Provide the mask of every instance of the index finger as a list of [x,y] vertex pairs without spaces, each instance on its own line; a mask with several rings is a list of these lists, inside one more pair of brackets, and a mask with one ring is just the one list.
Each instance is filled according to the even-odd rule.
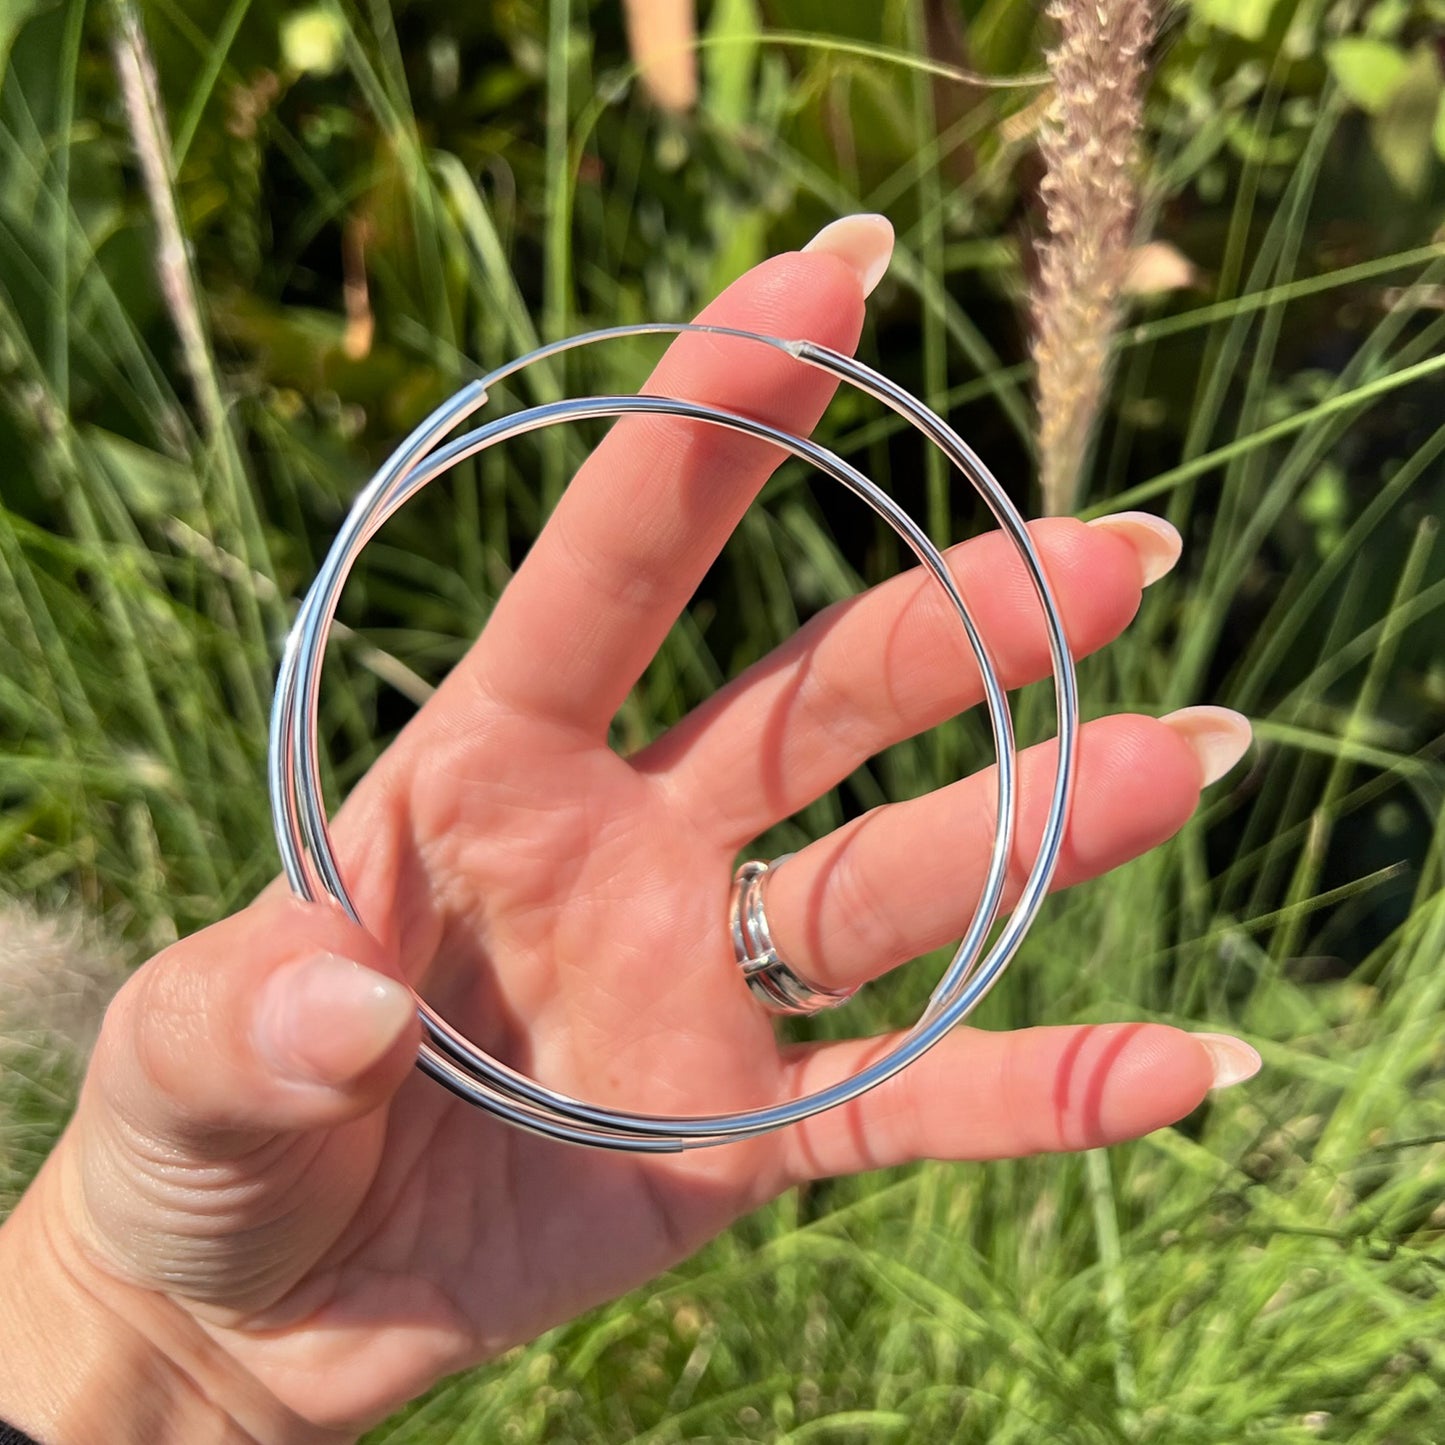
[[[604,737],[611,720],[763,483],[783,458],[775,446],[703,422],[641,415],[618,422],[568,486],[537,542],[499,600],[486,630],[452,677],[519,711]],[[892,253],[892,229],[882,217],[851,217],[824,230],[805,251],[775,257],[750,271],[705,309],[697,320],[852,351],[861,330],[864,298]],[[735,338],[686,333],[671,346],[644,389],[751,415],[790,432],[810,432],[835,389],[832,379],[779,351]]]

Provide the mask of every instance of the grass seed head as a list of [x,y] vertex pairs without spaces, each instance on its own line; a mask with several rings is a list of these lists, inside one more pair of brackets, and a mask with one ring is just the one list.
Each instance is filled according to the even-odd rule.
[[1040,146],[1047,170],[1041,185],[1048,233],[1038,246],[1038,271],[1032,299],[1042,490],[1046,512],[1070,512],[1077,498],[1084,462],[1107,382],[1111,341],[1120,316],[1120,298],[1128,276],[1137,200],[1138,139],[1142,126],[1142,93],[1153,20],[1150,0],[1052,0],[1047,11],[1060,27],[1059,43],[1046,54],[1055,89],[1041,128]]

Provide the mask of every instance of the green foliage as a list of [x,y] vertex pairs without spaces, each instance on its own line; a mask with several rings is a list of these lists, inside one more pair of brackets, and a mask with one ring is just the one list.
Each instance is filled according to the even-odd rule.
[[[1082,670],[1088,711],[1223,701],[1256,719],[1259,754],[1167,848],[1057,901],[979,1020],[986,1027],[1130,1016],[1240,1031],[1265,1053],[1266,1073],[1175,1127],[1103,1157],[918,1169],[819,1188],[765,1210],[662,1283],[437,1392],[373,1435],[374,1441],[577,1440],[1403,1441],[1445,1435],[1440,1277],[1445,1179],[1442,679],[1442,285],[1441,108],[1430,4],[1377,5],[1340,29],[1341,6],[1196,3],[1162,46],[1150,121],[1149,221],[1197,265],[1197,289],[1144,303],[1121,341],[1119,383],[1088,495],[1094,512],[1143,503],[1169,512],[1189,542],[1180,574],[1153,588],[1131,636]],[[270,675],[287,620],[345,506],[378,458],[444,393],[538,340],[594,324],[685,316],[741,269],[848,209],[885,209],[899,229],[898,259],[873,304],[864,353],[946,410],[1027,503],[1035,466],[1020,301],[1029,277],[1039,36],[1033,8],[994,0],[960,6],[962,44],[924,34],[911,7],[721,0],[705,12],[702,106],[686,120],[659,118],[634,89],[615,5],[353,3],[297,8],[271,0],[147,0],[143,13],[173,134],[170,173],[197,284],[203,353],[182,359],[174,326],[184,295],[157,282],[153,215],[114,78],[111,7],[0,4],[0,307],[0,433],[10,462],[0,496],[0,863],[8,892],[104,915],[138,956],[244,902],[275,868],[261,773]],[[322,732],[344,790],[426,690],[467,645],[590,438],[578,434],[490,455],[415,502],[374,544],[350,589],[323,699]],[[894,543],[785,467],[616,723],[619,746],[637,745],[827,602],[898,567]],[[841,399],[822,432],[949,538],[982,526],[977,507],[873,409]],[[767,843],[778,848],[978,763],[984,739],[959,722],[890,751]],[[0,1190],[13,1199],[65,1114],[74,1074],[46,1042],[14,1041],[0,1077]],[[639,343],[534,374],[509,405],[572,388],[635,389],[655,352]],[[903,1020],[926,992],[926,963],[819,1027],[859,1031]],[[1048,699],[1025,696],[1021,732],[1048,731]],[[971,68],[1023,81],[985,89],[955,78]]]
[[1327,63],[1347,98],[1370,114],[1378,113],[1400,87],[1409,70],[1409,60],[1395,44],[1367,36],[1355,36],[1341,39],[1328,46],[1325,52]]
[[1280,0],[1197,0],[1193,7],[1195,13],[1212,26],[1250,41],[1257,42],[1263,40],[1268,33],[1276,14],[1281,9]]

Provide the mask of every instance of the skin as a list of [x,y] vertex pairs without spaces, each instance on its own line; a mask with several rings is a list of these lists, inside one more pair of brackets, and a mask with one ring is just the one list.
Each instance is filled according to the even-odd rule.
[[[174,946],[134,974],[111,1007],[73,1122],[0,1238],[0,1415],[51,1441],[349,1440],[446,1373],[475,1363],[656,1275],[743,1214],[802,1181],[925,1157],[974,1160],[1107,1144],[1171,1123],[1197,1105],[1214,1078],[1205,1044],[1158,1024],[955,1033],[913,1069],[849,1107],[764,1139],[655,1160],[570,1149],[502,1127],[415,1072],[416,1020],[380,1036],[299,984],[306,959],[329,954],[411,983],[478,1043],[559,1089],[648,1112],[707,1113],[779,1101],[851,1072],[885,1040],[780,1050],[771,1021],[741,984],[723,924],[732,869],[748,840],[843,778],[870,754],[978,701],[976,682],[930,584],[907,574],[825,614],[642,753],[624,760],[607,747],[608,723],[775,462],[769,448],[698,425],[648,418],[620,424],[575,480],[472,651],[343,808],[334,836],[367,930],[273,888],[242,913]],[[800,853],[770,880],[769,909],[780,948],[820,983],[854,985],[961,932],[982,878],[994,804],[987,775],[869,815]],[[1171,835],[1195,808],[1204,776],[1197,754],[1175,728],[1144,717],[1106,717],[1083,730],[1079,791],[1059,881],[1094,877]],[[788,254],[757,267],[707,309],[706,319],[852,349],[864,314],[859,273],[834,254]],[[752,412],[793,430],[810,429],[830,396],[825,379],[774,353],[688,336],[671,349],[649,386]],[[1104,646],[1137,611],[1145,568],[1122,532],[1059,519],[1035,527],[1079,654]],[[1045,640],[1021,572],[994,539],[949,554],[1012,688],[1047,672]],[[1052,765],[1048,749],[1027,757],[1020,860],[1038,836]]]

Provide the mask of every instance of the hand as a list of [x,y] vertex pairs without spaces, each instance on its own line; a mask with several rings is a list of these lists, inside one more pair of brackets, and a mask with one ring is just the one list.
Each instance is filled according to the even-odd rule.
[[[731,871],[745,843],[835,784],[870,755],[978,701],[977,683],[934,584],[914,571],[829,610],[634,758],[607,747],[608,723],[777,459],[769,447],[697,424],[642,417],[618,425],[576,478],[476,646],[349,800],[334,831],[368,933],[275,887],[244,912],[166,951],[131,978],[109,1012],[74,1122],[0,1241],[87,1312],[149,1336],[165,1364],[257,1440],[340,1439],[383,1416],[445,1373],[486,1358],[658,1273],[743,1214],[800,1181],[925,1157],[980,1159],[1106,1144],[1165,1125],[1258,1064],[1243,1044],[1154,1025],[957,1032],[909,1071],[846,1108],[760,1140],[655,1160],[568,1148],[515,1132],[457,1100],[411,1067],[420,1034],[402,977],[484,1047],[562,1090],[648,1112],[713,1112],[777,1102],[854,1071],[878,1039],[784,1050],[734,966],[725,921]],[[986,866],[994,797],[986,774],[867,815],[802,851],[770,880],[769,913],[780,948],[800,971],[826,986],[856,985],[961,933]],[[1247,723],[1219,709],[1190,709],[1169,720],[1111,716],[1083,729],[1077,799],[1058,882],[1068,884],[1109,869],[1172,834],[1248,742]],[[703,313],[707,320],[851,348],[892,238],[879,220],[854,220],[748,274]],[[1166,524],[1126,516],[1090,526],[1059,519],[1034,526],[1079,655],[1104,645],[1133,618],[1144,585],[1174,562],[1179,543]],[[748,344],[687,335],[664,358],[650,388],[713,401],[806,432],[828,402],[827,378]],[[1036,602],[1007,544],[988,536],[953,549],[949,559],[1012,688],[1048,672]],[[1052,782],[1052,749],[1026,755],[1017,872],[1026,872]],[[0,1415],[21,1409],[15,1365],[0,1365]]]

